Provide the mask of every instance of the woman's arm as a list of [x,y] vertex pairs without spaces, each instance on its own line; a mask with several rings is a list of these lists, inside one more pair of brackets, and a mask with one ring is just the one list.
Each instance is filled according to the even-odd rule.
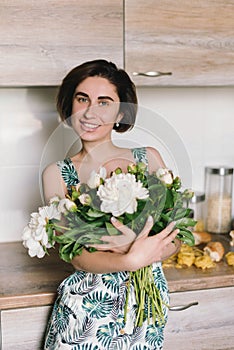
[[[106,252],[99,251],[91,253],[84,249],[81,254],[77,256],[72,260],[72,264],[76,269],[94,273],[104,273],[124,271],[134,271],[142,267],[147,266],[155,262],[163,260],[175,252],[179,248],[174,244],[175,238],[179,231],[178,229],[174,230],[174,223],[171,224],[157,235],[148,237],[148,235],[153,225],[152,218],[147,221],[142,231],[126,253]],[[123,234],[129,229],[118,221],[113,223]]]
[[67,192],[65,184],[61,176],[60,171],[56,163],[53,163],[46,167],[42,175],[42,182],[44,199],[47,204],[51,198],[57,195],[61,198],[64,198]]

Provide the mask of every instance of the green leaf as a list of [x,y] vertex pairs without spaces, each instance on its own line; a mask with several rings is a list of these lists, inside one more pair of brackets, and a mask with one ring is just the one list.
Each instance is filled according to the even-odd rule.
[[94,209],[89,209],[87,213],[88,216],[92,218],[97,218],[102,217],[106,215],[105,213]]
[[178,233],[176,237],[182,241],[183,242],[190,246],[193,246],[195,244],[195,240],[193,235],[192,232],[184,228],[185,229],[181,229],[179,233]]
[[192,227],[196,225],[197,221],[190,218],[185,217],[183,218],[182,218],[176,221],[176,226],[177,228],[181,228],[181,227],[185,226],[189,227],[190,226]]
[[171,221],[176,221],[185,217],[188,217],[191,213],[191,209],[187,208],[176,208],[172,209],[172,210],[168,212],[168,215],[171,219]]
[[173,208],[174,206],[174,202],[175,198],[174,197],[173,192],[167,189],[166,190],[166,194],[165,207],[164,207],[165,209],[169,208]]

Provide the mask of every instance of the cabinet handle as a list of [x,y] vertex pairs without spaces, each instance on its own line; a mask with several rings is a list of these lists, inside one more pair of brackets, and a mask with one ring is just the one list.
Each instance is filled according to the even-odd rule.
[[153,71],[150,71],[146,72],[135,72],[131,73],[135,76],[139,76],[152,77],[157,77],[167,75],[172,75],[172,72],[167,72]]
[[196,302],[193,302],[186,305],[178,305],[169,307],[169,310],[172,311],[182,311],[191,307],[192,306],[198,305],[198,304],[197,300]]

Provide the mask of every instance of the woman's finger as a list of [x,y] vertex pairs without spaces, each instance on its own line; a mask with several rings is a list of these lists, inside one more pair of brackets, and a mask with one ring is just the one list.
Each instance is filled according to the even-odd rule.
[[111,222],[115,228],[119,230],[123,235],[130,237],[135,237],[136,235],[129,227],[125,225],[114,217],[112,217],[111,220]]
[[177,235],[180,231],[179,229],[174,229],[174,230],[170,232],[170,234],[163,239],[164,244],[166,245],[172,242],[173,242]]
[[145,225],[139,235],[138,235],[137,239],[147,237],[149,233],[152,228],[154,223],[153,220],[152,216],[149,216],[147,220],[146,221]]
[[176,222],[172,221],[174,222],[172,222],[161,231],[158,235],[160,235],[162,239],[164,239],[172,233],[172,231],[176,230],[175,229],[175,226]]

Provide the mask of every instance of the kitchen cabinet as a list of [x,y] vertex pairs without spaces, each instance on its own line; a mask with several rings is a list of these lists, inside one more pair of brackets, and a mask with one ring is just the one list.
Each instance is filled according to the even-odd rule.
[[[203,86],[234,85],[234,27],[233,22],[234,0],[205,0],[191,1],[181,0],[177,1],[171,0],[125,0],[125,68],[138,86]],[[137,76],[133,74],[146,72],[160,72],[164,75],[153,77]]]
[[[21,0],[17,2],[9,0],[0,4],[1,19],[0,26],[0,86],[54,86],[60,84],[61,80],[70,69],[84,61],[101,58],[113,61],[120,67],[124,67],[138,86],[211,86],[234,85],[234,29],[233,22],[234,0],[202,0],[194,1],[178,0],[125,0],[105,0],[101,2],[97,0],[71,0],[67,1],[43,0],[39,2],[35,0]],[[154,77],[137,76],[133,73],[145,73],[154,72],[163,75]]]
[[202,350],[229,350],[233,349],[234,339],[234,335],[233,331],[234,327],[234,317],[233,313],[234,307],[234,287],[230,287],[226,288],[218,288],[203,290],[190,291],[174,293],[171,294],[171,306],[186,305],[197,300],[198,304],[182,311],[169,311],[169,317],[167,325],[165,329],[165,341],[164,350],[171,350],[180,349],[193,350],[197,349]]
[[2,350],[13,350],[17,349],[24,350],[41,350],[43,347],[43,342],[45,330],[48,318],[50,314],[51,310],[51,306],[42,306],[40,307],[18,308],[14,309],[4,310],[1,313],[1,323],[2,345]]
[[[56,290],[62,280],[74,271],[72,266],[60,260],[56,250],[52,250],[50,254],[42,259],[30,258],[21,242],[0,243],[0,276],[1,286],[5,287],[0,289],[0,342],[3,350],[41,350],[48,318],[51,312],[52,306],[56,297]],[[204,271],[193,267],[186,269],[167,268],[165,272],[171,294],[170,307],[185,306],[193,301],[199,304],[182,311],[169,311],[169,319],[165,332],[165,343],[164,350],[196,350],[233,350],[234,338],[234,318],[232,310],[234,309],[234,268],[222,261],[215,268]]]
[[[174,293],[171,293],[171,306],[183,306],[195,301],[199,304],[182,311],[169,311],[169,319],[165,331],[165,341],[164,350],[170,350],[181,349],[192,350],[196,349],[203,350],[231,350],[234,343],[234,317],[232,311],[234,308],[234,287],[222,288]],[[22,350],[40,350],[42,347],[46,325],[51,312],[52,306],[42,306],[38,307],[19,308],[1,311],[2,350],[14,350],[18,348]]]
[[88,0],[84,1],[78,0],[61,1],[51,0],[23,0],[17,1],[10,0],[1,2],[0,7],[1,16],[0,29],[0,86],[39,86],[58,85],[69,70],[87,60],[102,58],[113,61],[120,66],[123,66],[123,0],[101,0]]

